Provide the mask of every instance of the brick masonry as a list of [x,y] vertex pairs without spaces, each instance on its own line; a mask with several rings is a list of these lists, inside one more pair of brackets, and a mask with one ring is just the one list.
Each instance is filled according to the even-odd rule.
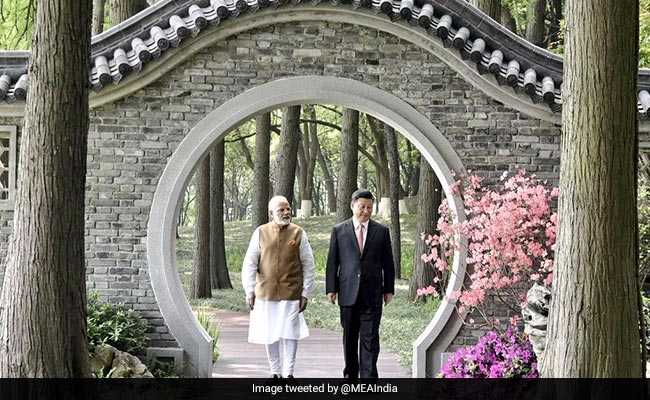
[[[92,110],[89,136],[86,217],[87,289],[97,291],[104,300],[125,303],[141,313],[151,324],[151,346],[174,346],[175,342],[164,323],[149,282],[146,249],[147,225],[150,207],[157,183],[168,159],[189,130],[215,108],[248,89],[279,78],[302,75],[324,75],[356,79],[400,97],[432,121],[447,138],[468,169],[494,181],[505,171],[514,171],[523,168],[554,185],[558,182],[559,172],[560,128],[552,124],[528,117],[493,100],[469,84],[433,55],[414,45],[383,32],[341,23],[303,22],[261,28],[234,36],[196,54],[159,80],[128,97]],[[0,211],[0,256],[4,257],[11,228],[12,211]],[[475,341],[476,332],[463,328],[453,344],[463,344]],[[21,126],[19,118],[0,118],[0,124]]]

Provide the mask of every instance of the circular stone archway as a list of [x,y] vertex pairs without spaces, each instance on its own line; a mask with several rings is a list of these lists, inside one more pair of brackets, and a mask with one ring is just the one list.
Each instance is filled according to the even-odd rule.
[[[333,104],[355,109],[373,116],[387,123],[406,136],[421,152],[432,166],[457,219],[464,220],[465,216],[461,199],[449,189],[454,181],[453,173],[465,172],[461,160],[439,130],[425,117],[403,100],[384,91],[355,80],[318,76],[303,76],[276,80],[251,89],[226,102],[210,113],[189,132],[171,156],[161,176],[152,202],[147,231],[147,245],[148,265],[151,284],[161,312],[168,327],[185,353],[184,376],[210,377],[212,364],[211,339],[196,320],[183,291],[177,269],[175,249],[175,227],[184,190],[195,168],[208,152],[211,145],[241,123],[257,114],[281,107],[302,104]],[[426,357],[433,357],[434,365],[460,328],[454,309],[454,302],[443,300],[432,321],[414,344],[413,377],[425,377]],[[454,257],[453,272],[447,290],[447,294],[460,288],[465,269],[465,254],[457,252]],[[434,348],[434,354],[427,354],[428,348]]]

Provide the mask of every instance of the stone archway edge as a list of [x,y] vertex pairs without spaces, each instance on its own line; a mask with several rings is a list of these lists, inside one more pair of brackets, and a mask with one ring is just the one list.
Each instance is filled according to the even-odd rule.
[[[213,143],[223,137],[227,132],[255,114],[284,106],[307,103],[336,104],[370,114],[391,125],[415,144],[431,164],[459,221],[464,220],[464,209],[457,194],[452,193],[450,188],[454,181],[453,173],[463,173],[464,169],[459,157],[437,128],[426,118],[406,102],[384,91],[354,80],[339,78],[315,76],[305,76],[276,80],[249,90],[228,101],[210,113],[191,130],[172,155],[161,177],[153,199],[148,225],[147,245],[149,272],[152,286],[162,314],[170,330],[186,353],[188,362],[185,372],[187,376],[210,377],[211,360],[210,339],[197,322],[183,292],[176,268],[174,226],[179,210],[182,193],[195,167],[206,154]],[[454,307],[453,303],[444,302],[416,347],[413,375],[417,377],[425,377],[426,346],[434,342],[438,335],[454,337],[461,326],[447,324]],[[460,288],[465,268],[465,254],[456,253],[453,266],[454,272],[447,288],[447,295]]]
[[[355,24],[372,16],[383,21],[382,25],[403,25],[405,29],[416,32],[435,40],[438,48],[449,48],[457,62],[449,64],[463,63],[472,66],[483,82],[470,81],[491,96],[489,80],[494,79],[497,86],[511,87],[512,96],[520,100],[506,103],[519,110],[543,108],[553,112],[561,111],[562,60],[554,54],[536,47],[510,32],[476,8],[462,0],[434,0],[419,7],[411,0],[358,0],[328,3],[317,0],[303,6],[299,0],[290,3],[285,0],[239,0],[228,2],[221,0],[163,0],[120,24],[95,37],[92,44],[92,64],[90,68],[90,84],[97,92],[102,91],[110,85],[117,85],[130,76],[148,75],[150,69],[148,65],[163,54],[174,53],[174,47],[185,47],[204,31],[212,32],[219,31],[222,27],[210,28],[211,25],[239,25],[243,19],[255,14],[258,28],[269,24],[265,20],[267,15],[276,13],[291,14],[314,8],[321,10],[346,10],[356,16],[349,23]],[[0,98],[12,102],[25,100],[29,84],[26,68],[29,52],[0,52]],[[637,104],[639,115],[646,116],[650,111],[650,70],[641,70],[638,75]],[[547,120],[558,120],[552,117],[528,114]],[[328,20],[318,11],[319,20]]]

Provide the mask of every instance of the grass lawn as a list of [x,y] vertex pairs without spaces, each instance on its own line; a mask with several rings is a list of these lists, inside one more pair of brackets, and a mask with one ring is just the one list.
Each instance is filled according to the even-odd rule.
[[[390,350],[398,354],[402,365],[410,369],[412,357],[412,344],[431,320],[438,306],[438,302],[430,302],[426,304],[412,303],[408,301],[408,279],[411,274],[413,259],[414,243],[418,235],[415,231],[415,215],[405,215],[401,219],[402,245],[402,279],[396,280],[396,294],[392,302],[384,309],[380,330],[380,337],[383,350]],[[307,219],[294,219],[293,222],[303,227],[307,234],[315,256],[317,275],[316,280],[317,284],[314,294],[305,313],[305,317],[310,327],[320,327],[340,332],[339,308],[327,301],[324,288],[324,276],[331,229],[334,224],[334,216],[320,216]],[[230,290],[212,290],[213,299],[191,301],[192,307],[213,307],[219,309],[247,312],[240,275],[243,258],[252,232],[249,220],[225,223],[226,248],[227,258],[231,279],[234,289]],[[192,256],[194,245],[192,229],[183,229],[177,245],[178,268],[187,295],[191,277]],[[376,220],[385,224],[380,218]]]

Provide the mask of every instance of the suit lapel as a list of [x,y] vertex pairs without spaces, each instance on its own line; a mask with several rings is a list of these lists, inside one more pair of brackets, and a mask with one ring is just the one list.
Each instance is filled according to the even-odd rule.
[[359,257],[361,257],[361,253],[356,236],[356,233],[354,229],[353,219],[349,219],[346,225],[347,225],[347,229],[349,234],[350,234],[359,255]]
[[360,258],[363,258],[367,252],[369,245],[375,234],[377,230],[376,223],[372,220],[370,219],[368,223],[368,231],[366,237],[363,253]]

